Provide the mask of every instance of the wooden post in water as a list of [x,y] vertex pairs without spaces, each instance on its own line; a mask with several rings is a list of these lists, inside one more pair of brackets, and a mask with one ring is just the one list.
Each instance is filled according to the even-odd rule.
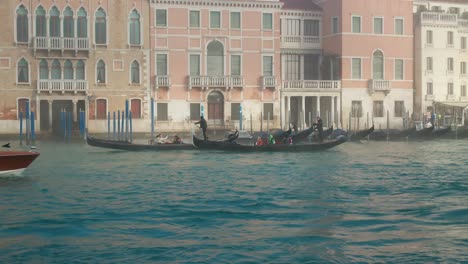
[[113,140],[116,140],[116,114],[114,110],[113,115]]
[[352,109],[349,113],[348,128],[348,133],[350,140],[352,135],[351,129],[352,119],[351,121],[352,115]]
[[389,110],[387,110],[387,143],[389,140],[389,121],[390,123],[389,116]]
[[19,137],[20,141],[20,145],[22,145],[23,135],[23,114],[21,111],[19,114],[20,126]]
[[29,100],[26,100],[26,145],[30,145],[29,141],[30,137],[30,122],[29,124],[30,116],[30,104]]
[[269,134],[269,126],[270,116],[270,112],[268,112],[267,117],[267,134]]
[[31,111],[31,144],[34,145],[35,143],[35,113]]
[[125,138],[126,142],[128,140],[129,128],[129,101],[127,98],[125,101]]
[[132,113],[130,110],[129,114],[129,118],[130,132],[129,130],[130,136],[130,141],[132,144],[133,138],[133,133],[132,129],[133,131],[132,124]]
[[120,118],[120,110],[118,110],[118,114],[117,125],[117,138],[120,142],[121,138],[121,134],[120,127],[121,129],[120,121],[121,123]]
[[312,126],[311,119],[311,112],[309,112],[309,124],[308,124],[310,128]]
[[151,139],[153,142],[154,138],[154,99],[152,96],[151,101],[151,107],[150,105],[151,113],[150,117],[151,119]]
[[69,129],[68,134],[68,138],[70,141],[72,134],[73,114],[74,113],[70,112],[68,114],[68,131]]
[[241,131],[243,129],[242,126],[242,121],[243,117],[242,112],[242,104],[240,104],[239,113],[239,130]]
[[253,135],[253,126],[252,113],[250,113],[250,127],[251,135]]
[[124,127],[125,119],[125,113],[123,109],[122,111],[122,115],[121,130],[121,140],[125,140],[126,142],[125,133]]
[[108,136],[107,138],[110,139],[110,118],[111,120],[110,116],[110,112],[108,112],[107,119]]
[[263,133],[263,111],[261,111],[260,116],[260,132]]

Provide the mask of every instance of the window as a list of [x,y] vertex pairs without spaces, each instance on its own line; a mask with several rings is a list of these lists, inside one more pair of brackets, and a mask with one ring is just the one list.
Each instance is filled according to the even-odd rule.
[[333,17],[332,20],[332,34],[337,34],[338,32],[338,17]]
[[461,62],[460,65],[460,72],[462,75],[466,75],[466,62]]
[[448,95],[453,95],[454,91],[453,87],[454,87],[452,82],[449,82],[447,87],[448,89]]
[[352,113],[352,117],[362,117],[362,101],[352,101],[352,107],[351,109]]
[[433,71],[433,58],[431,57],[427,57],[426,60],[426,71],[431,72]]
[[299,80],[300,78],[300,55],[288,54],[284,55],[285,57],[285,67],[284,72],[285,70],[285,76],[286,80]]
[[198,103],[191,103],[190,106],[190,120],[199,120],[201,115],[200,112],[200,104]]
[[453,58],[448,58],[447,61],[447,71],[449,72],[453,72],[454,70],[454,62]]
[[273,56],[263,56],[263,76],[273,76]]
[[200,55],[196,55],[192,54],[191,56],[190,54],[190,76],[200,76]]
[[287,36],[301,36],[301,20],[299,19],[286,19],[282,24],[281,34],[283,34]]
[[46,60],[42,59],[40,62],[39,67],[39,77],[41,80],[45,80],[49,79],[49,73],[48,64]]
[[373,79],[382,80],[384,79],[384,60],[383,53],[380,51],[375,51],[373,55]]
[[273,103],[264,103],[263,106],[263,120],[268,120],[268,116],[270,121],[274,119]]
[[273,28],[273,24],[272,13],[263,13],[262,16],[262,26],[263,30],[272,30]]
[[58,80],[62,79],[61,78],[61,67],[60,63],[56,58],[52,63],[51,79]]
[[77,37],[80,38],[86,38],[88,37],[87,30],[87,14],[84,8],[80,8],[77,15],[78,15],[77,22]]
[[157,66],[157,71],[156,75],[159,76],[166,76],[168,75],[167,66],[167,54],[157,54],[157,60],[156,58],[157,63],[156,68]]
[[403,80],[404,76],[404,60],[402,59],[395,59],[395,80]]
[[462,84],[461,87],[460,95],[463,97],[466,97],[466,84]]
[[140,70],[139,63],[137,61],[133,61],[131,65],[131,83],[134,84],[139,84],[140,82]]
[[73,65],[70,60],[66,60],[64,64],[64,79],[69,80],[73,80],[74,75],[73,70]]
[[395,109],[394,107],[395,113],[395,117],[403,117],[405,110],[404,101],[395,101]]
[[76,79],[79,80],[85,80],[85,66],[83,61],[79,59],[76,65]]
[[352,32],[355,33],[360,33],[361,31],[361,17],[359,16],[353,16],[352,19]]
[[240,103],[231,103],[231,120],[240,120]]
[[168,121],[168,104],[166,103],[157,103],[157,120],[160,121]]
[[384,108],[383,101],[374,101],[373,104],[373,116],[376,117],[384,117]]
[[18,76],[17,77],[17,82],[20,83],[29,83],[29,66],[27,61],[23,58],[18,62],[18,66],[17,72]]
[[35,36],[40,37],[45,37],[46,35],[46,13],[43,7],[41,6],[39,6],[36,10],[35,14],[36,16],[36,24],[35,22],[36,29]]
[[100,8],[96,11],[95,18],[95,43],[98,44],[106,44],[107,42],[107,29],[106,14],[102,8]]
[[447,33],[447,47],[453,47],[454,43],[454,33],[450,31],[448,32]]
[[383,34],[383,18],[381,17],[374,17],[373,26],[374,34]]
[[132,115],[132,119],[140,119],[141,117],[141,100],[139,99],[131,99],[130,108]]
[[50,37],[60,37],[61,33],[60,28],[60,13],[56,6],[53,6],[49,14],[50,15],[49,22],[49,33]]
[[167,10],[163,9],[157,9],[156,12],[156,27],[167,27]]
[[190,27],[195,28],[199,28],[200,26],[200,11],[196,11],[192,10],[191,12],[190,10]]
[[231,76],[240,76],[241,74],[241,56],[239,55],[231,55]]
[[404,22],[403,18],[396,18],[395,21],[395,34],[398,35],[403,35],[404,33]]
[[17,42],[27,43],[29,41],[28,28],[28,12],[25,7],[21,4],[16,11],[16,38]]
[[141,45],[141,37],[140,29],[141,31],[140,22],[140,15],[135,9],[131,12],[130,16],[129,27],[129,31],[130,45],[134,45],[136,46]]
[[304,36],[319,36],[320,31],[319,33],[320,27],[319,20],[304,20]]
[[73,12],[70,7],[67,7],[64,12],[63,25],[63,33],[64,37],[69,38],[73,38],[74,36],[74,23]]
[[103,60],[99,60],[97,64],[97,71],[96,75],[97,79],[96,78],[97,83],[106,83],[106,68],[105,64]]
[[361,58],[352,58],[352,79],[361,79]]
[[96,102],[96,119],[104,120],[107,119],[107,100],[105,99],[97,99]]
[[433,95],[433,84],[432,82],[428,82],[427,85],[427,95]]
[[22,98],[18,99],[18,119],[19,117],[19,113],[22,113],[23,114],[23,118],[25,117],[26,111],[26,106],[28,103],[29,99],[25,98]]
[[210,28],[220,28],[221,26],[221,15],[220,11],[210,11]]
[[461,37],[461,45],[460,46],[461,50],[466,50],[466,37]]
[[428,45],[432,45],[433,43],[433,31],[431,30],[427,30],[426,33],[426,44]]
[[241,27],[241,17],[240,12],[232,12],[231,11],[230,16],[231,29],[240,29]]
[[320,63],[319,60],[320,60],[319,55],[311,54],[305,54],[304,57],[304,80],[319,80]]

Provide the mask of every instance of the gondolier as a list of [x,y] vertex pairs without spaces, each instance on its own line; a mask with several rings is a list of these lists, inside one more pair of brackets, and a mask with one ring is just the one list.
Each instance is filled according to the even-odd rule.
[[319,137],[319,141],[322,142],[323,142],[323,124],[322,120],[318,115],[317,118],[317,122],[313,124],[318,132]]
[[202,129],[203,133],[204,140],[206,141],[207,139],[206,133],[207,127],[207,123],[203,116],[203,115],[199,118],[201,119],[197,122],[195,122],[195,124],[199,124],[201,129]]

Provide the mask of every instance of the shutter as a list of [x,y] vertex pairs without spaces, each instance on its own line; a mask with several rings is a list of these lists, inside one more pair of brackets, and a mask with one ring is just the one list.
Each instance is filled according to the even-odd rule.
[[238,29],[241,27],[240,14],[239,12],[232,12],[231,15],[231,28]]
[[156,10],[156,26],[161,26],[165,27],[168,24],[166,24],[167,19],[166,10]]
[[353,58],[352,61],[352,75],[353,79],[361,79],[361,59],[357,58]]
[[263,16],[263,27],[264,31],[265,29],[267,30],[272,29],[272,14],[270,13],[264,13]]
[[106,119],[106,100],[104,99],[98,99],[97,102],[97,119]]
[[234,76],[240,76],[241,74],[241,56],[239,55],[232,55],[231,58],[231,75]]
[[165,54],[158,54],[157,57],[157,75],[160,76],[166,76],[167,74],[167,55]]
[[403,60],[399,59],[395,60],[395,79],[398,80],[402,80],[403,78]]
[[264,56],[263,59],[263,76],[273,76],[272,63],[273,65],[273,57],[271,56]]
[[304,20],[304,36],[318,36],[319,34],[319,21],[317,20]]
[[190,106],[190,120],[199,120],[200,118],[200,104],[198,103],[191,103]]
[[207,58],[207,67],[208,75],[215,76],[223,76],[224,74],[223,60],[223,56],[219,55],[209,55]]
[[359,17],[353,17],[352,22],[353,20],[353,33],[360,33],[361,31],[361,18]]
[[231,103],[231,120],[240,120],[240,103]]
[[190,76],[199,76],[200,74],[200,56],[198,55],[190,55]]
[[220,28],[220,12],[218,11],[211,11],[210,14],[210,27],[213,28]]
[[190,27],[198,27],[200,26],[199,19],[199,11],[190,11]]

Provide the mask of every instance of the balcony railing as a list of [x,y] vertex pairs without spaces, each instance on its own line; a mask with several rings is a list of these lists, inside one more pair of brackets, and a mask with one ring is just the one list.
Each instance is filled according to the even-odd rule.
[[321,41],[319,36],[281,36],[281,48],[302,49],[321,49]]
[[335,90],[339,90],[341,87],[341,83],[340,81],[320,80],[285,80],[284,79],[282,88],[285,89],[324,89],[328,90],[332,89]]
[[165,87],[169,88],[171,84],[171,81],[170,76],[166,75],[161,75],[159,76],[155,76],[155,85],[157,89],[161,87]]
[[244,86],[244,81],[243,76],[189,76],[189,89],[194,87],[209,88],[221,87],[222,88],[240,88]]
[[43,92],[50,92],[48,93],[57,92],[61,92],[63,93],[68,92],[72,92],[76,93],[81,92],[87,93],[88,91],[88,82],[85,80],[58,80],[45,79],[41,80],[37,80],[37,87],[38,93]]
[[276,78],[275,76],[262,76],[262,87],[263,89],[270,88],[276,88],[277,85]]
[[34,37],[34,50],[71,50],[78,51],[82,50],[84,51],[89,50],[89,38],[76,38],[54,37]]
[[379,91],[382,91],[386,93],[390,92],[391,88],[391,82],[388,80],[370,79],[369,82],[369,92],[371,93]]

